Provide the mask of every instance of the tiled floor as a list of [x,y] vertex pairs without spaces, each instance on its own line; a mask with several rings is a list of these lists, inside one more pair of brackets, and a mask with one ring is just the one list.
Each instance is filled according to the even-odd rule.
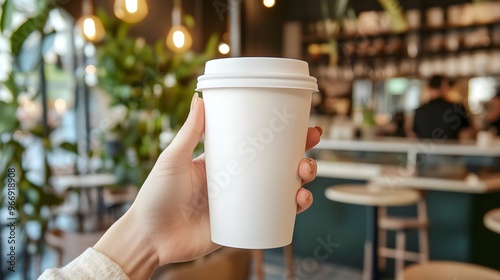
[[[362,280],[362,272],[355,269],[344,267],[325,262],[317,262],[310,259],[304,259],[296,256],[295,261],[295,280]],[[283,280],[284,270],[283,255],[274,251],[266,251],[265,254],[265,266],[264,266],[265,280]],[[255,276],[250,279],[254,280]]]

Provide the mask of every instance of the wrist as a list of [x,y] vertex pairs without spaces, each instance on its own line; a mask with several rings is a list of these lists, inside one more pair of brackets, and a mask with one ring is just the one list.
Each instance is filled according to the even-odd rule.
[[101,239],[94,245],[94,249],[105,255],[119,265],[131,280],[140,279],[149,279],[152,274],[159,265],[159,260],[157,255],[157,251],[154,247],[148,236],[146,236],[139,226],[137,226],[138,221],[132,217],[134,214],[129,211],[108,229]]

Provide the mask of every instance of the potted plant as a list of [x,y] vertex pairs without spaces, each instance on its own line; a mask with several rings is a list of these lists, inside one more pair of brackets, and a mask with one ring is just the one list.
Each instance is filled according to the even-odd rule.
[[[205,62],[215,56],[217,39],[215,35],[209,39],[205,51],[199,55],[193,52],[179,53],[170,52],[162,39],[152,45],[147,44],[144,39],[131,37],[127,34],[131,25],[110,17],[102,10],[98,10],[98,14],[107,32],[104,41],[97,46],[97,60],[98,86],[110,99],[110,108],[121,107],[124,112],[123,117],[111,126],[108,131],[103,131],[102,140],[108,140],[107,150],[101,154],[102,158],[111,158],[113,162],[113,169],[119,180],[118,186],[131,185],[140,186],[149,173],[162,150],[173,137],[173,132],[179,128],[186,118],[189,112],[190,102],[196,86],[196,79],[202,69]],[[193,19],[185,21],[193,24]]]

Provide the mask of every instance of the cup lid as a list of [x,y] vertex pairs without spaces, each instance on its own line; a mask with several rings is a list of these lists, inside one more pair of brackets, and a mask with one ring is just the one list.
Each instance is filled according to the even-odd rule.
[[309,75],[309,70],[307,62],[299,60],[282,58],[258,57],[240,57],[238,58],[228,58],[211,60],[206,63],[204,75],[200,76],[198,79],[197,91],[213,88],[246,87],[279,88],[304,89],[318,92],[317,79]]

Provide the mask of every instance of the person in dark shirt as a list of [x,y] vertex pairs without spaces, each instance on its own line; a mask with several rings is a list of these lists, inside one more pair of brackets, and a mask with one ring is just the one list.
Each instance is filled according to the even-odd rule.
[[449,88],[448,80],[441,76],[435,75],[429,81],[429,87],[430,101],[417,109],[416,109],[414,117],[413,128],[414,136],[420,138],[437,140],[458,139],[461,131],[462,130],[470,126],[468,115],[463,105],[451,103],[445,100],[444,96]]
[[498,88],[497,89],[496,96],[495,96],[488,102],[487,107],[487,112],[485,118],[485,120],[487,124],[487,128],[490,129],[492,128],[496,130],[496,135],[500,137],[500,87]]

